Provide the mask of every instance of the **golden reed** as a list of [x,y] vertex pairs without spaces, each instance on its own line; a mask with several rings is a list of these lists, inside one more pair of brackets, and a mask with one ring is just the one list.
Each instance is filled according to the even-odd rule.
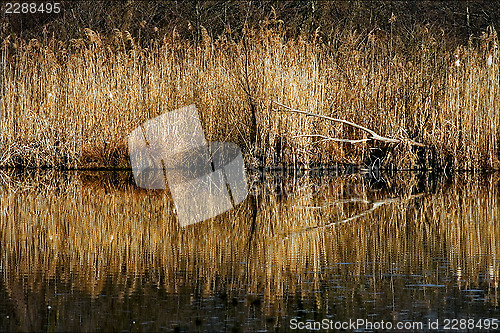
[[[194,103],[200,111],[205,132],[209,140],[232,141],[242,146],[248,165],[301,165],[341,163],[361,164],[367,161],[372,148],[380,148],[384,153],[380,161],[385,167],[412,168],[496,169],[500,166],[498,155],[500,83],[497,33],[490,27],[481,37],[450,51],[445,46],[446,37],[425,28],[415,28],[412,41],[406,41],[396,36],[388,36],[377,30],[369,33],[338,31],[326,42],[321,39],[321,30],[308,37],[287,38],[282,22],[265,22],[260,29],[246,30],[237,38],[229,31],[213,39],[202,27],[203,41],[197,44],[181,39],[175,31],[151,41],[147,47],[141,47],[127,31],[116,30],[105,36],[86,28],[84,37],[65,42],[54,39],[25,41],[11,36],[2,41],[0,63],[0,87],[3,118],[0,124],[0,167],[128,168],[127,134],[145,121],[170,110]],[[424,150],[403,144],[322,142],[311,138],[295,138],[301,134],[319,134],[339,138],[363,138],[363,132],[343,125],[273,110],[273,100],[298,109],[348,120],[371,129],[386,137],[410,139],[428,146]]]

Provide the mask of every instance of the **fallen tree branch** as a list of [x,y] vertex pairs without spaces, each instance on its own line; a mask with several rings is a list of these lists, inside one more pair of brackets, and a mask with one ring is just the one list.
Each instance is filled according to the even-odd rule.
[[[271,102],[291,112],[299,113],[303,114],[307,116],[311,116],[328,120],[341,123],[352,126],[361,130],[369,134],[370,138],[354,140],[334,138],[316,134],[312,135],[301,135],[295,137],[320,137],[326,140],[334,141],[338,142],[359,143],[366,142],[371,140],[375,140],[384,142],[389,143],[394,143],[407,142],[412,145],[416,146],[425,147],[425,145],[414,141],[409,139],[395,139],[379,135],[374,131],[362,126],[346,120],[340,119],[318,114],[295,109],[289,107],[277,102],[273,101]],[[279,109],[273,109],[273,111],[279,111]]]

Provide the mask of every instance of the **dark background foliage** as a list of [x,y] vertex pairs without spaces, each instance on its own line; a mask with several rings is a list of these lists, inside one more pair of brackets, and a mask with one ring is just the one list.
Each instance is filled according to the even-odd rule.
[[466,42],[470,36],[477,36],[489,25],[498,26],[500,18],[500,6],[494,1],[392,1],[370,0],[361,1],[347,0],[340,1],[300,0],[279,1],[275,0],[242,0],[212,1],[165,0],[139,1],[126,0],[118,1],[60,1],[61,13],[57,14],[38,13],[34,14],[5,14],[6,1],[2,1],[1,26],[0,37],[4,38],[10,34],[29,39],[52,35],[59,39],[77,38],[83,36],[83,29],[87,28],[106,34],[114,29],[127,30],[143,44],[154,37],[175,29],[184,38],[196,41],[201,39],[200,26],[205,27],[211,36],[217,36],[230,27],[232,33],[237,35],[245,27],[255,27],[267,22],[283,22],[289,37],[311,33],[319,27],[325,42],[336,33],[348,29],[362,31],[370,31],[375,29],[410,37],[414,32],[416,26],[427,26],[439,31],[453,44]]

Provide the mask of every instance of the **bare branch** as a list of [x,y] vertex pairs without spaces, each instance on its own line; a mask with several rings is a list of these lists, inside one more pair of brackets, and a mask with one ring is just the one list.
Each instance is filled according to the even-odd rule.
[[362,126],[356,124],[352,122],[346,120],[335,118],[334,118],[327,116],[313,113],[295,109],[291,108],[280,103],[276,102],[273,101],[273,103],[286,109],[289,111],[304,114],[308,116],[312,116],[325,119],[332,121],[339,122],[358,128],[372,135],[373,136],[378,136],[375,132]]
[[[295,109],[289,107],[277,102],[273,101],[271,102],[291,112],[299,113],[303,114],[307,116],[311,116],[328,120],[341,123],[352,126],[361,130],[369,134],[372,137],[365,139],[353,140],[345,139],[331,138],[326,136],[320,135],[303,135],[300,137],[321,137],[327,140],[335,141],[339,142],[360,143],[372,140],[376,140],[389,143],[399,143],[403,141],[407,142],[412,145],[423,147],[426,145],[407,139],[403,140],[386,137],[379,135],[375,132],[365,127],[346,120],[340,119],[318,114]],[[272,109],[275,111],[279,111],[279,109]]]

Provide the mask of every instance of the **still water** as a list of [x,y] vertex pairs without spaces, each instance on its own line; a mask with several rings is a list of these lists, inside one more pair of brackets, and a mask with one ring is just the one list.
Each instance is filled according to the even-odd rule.
[[[180,227],[169,190],[146,190],[136,187],[129,172],[32,172],[0,171],[0,331],[289,331],[299,326],[327,322],[331,325],[362,319],[366,322],[415,325],[419,321],[424,327],[437,320],[442,331],[447,319],[472,320],[465,325],[492,324],[484,319],[500,319],[499,299],[500,265],[500,199],[498,175],[473,176],[469,175],[439,176],[412,173],[380,174],[326,174],[249,172],[248,181],[250,191],[247,198],[233,209],[207,221]],[[382,331],[380,327],[357,326],[356,331]]]

